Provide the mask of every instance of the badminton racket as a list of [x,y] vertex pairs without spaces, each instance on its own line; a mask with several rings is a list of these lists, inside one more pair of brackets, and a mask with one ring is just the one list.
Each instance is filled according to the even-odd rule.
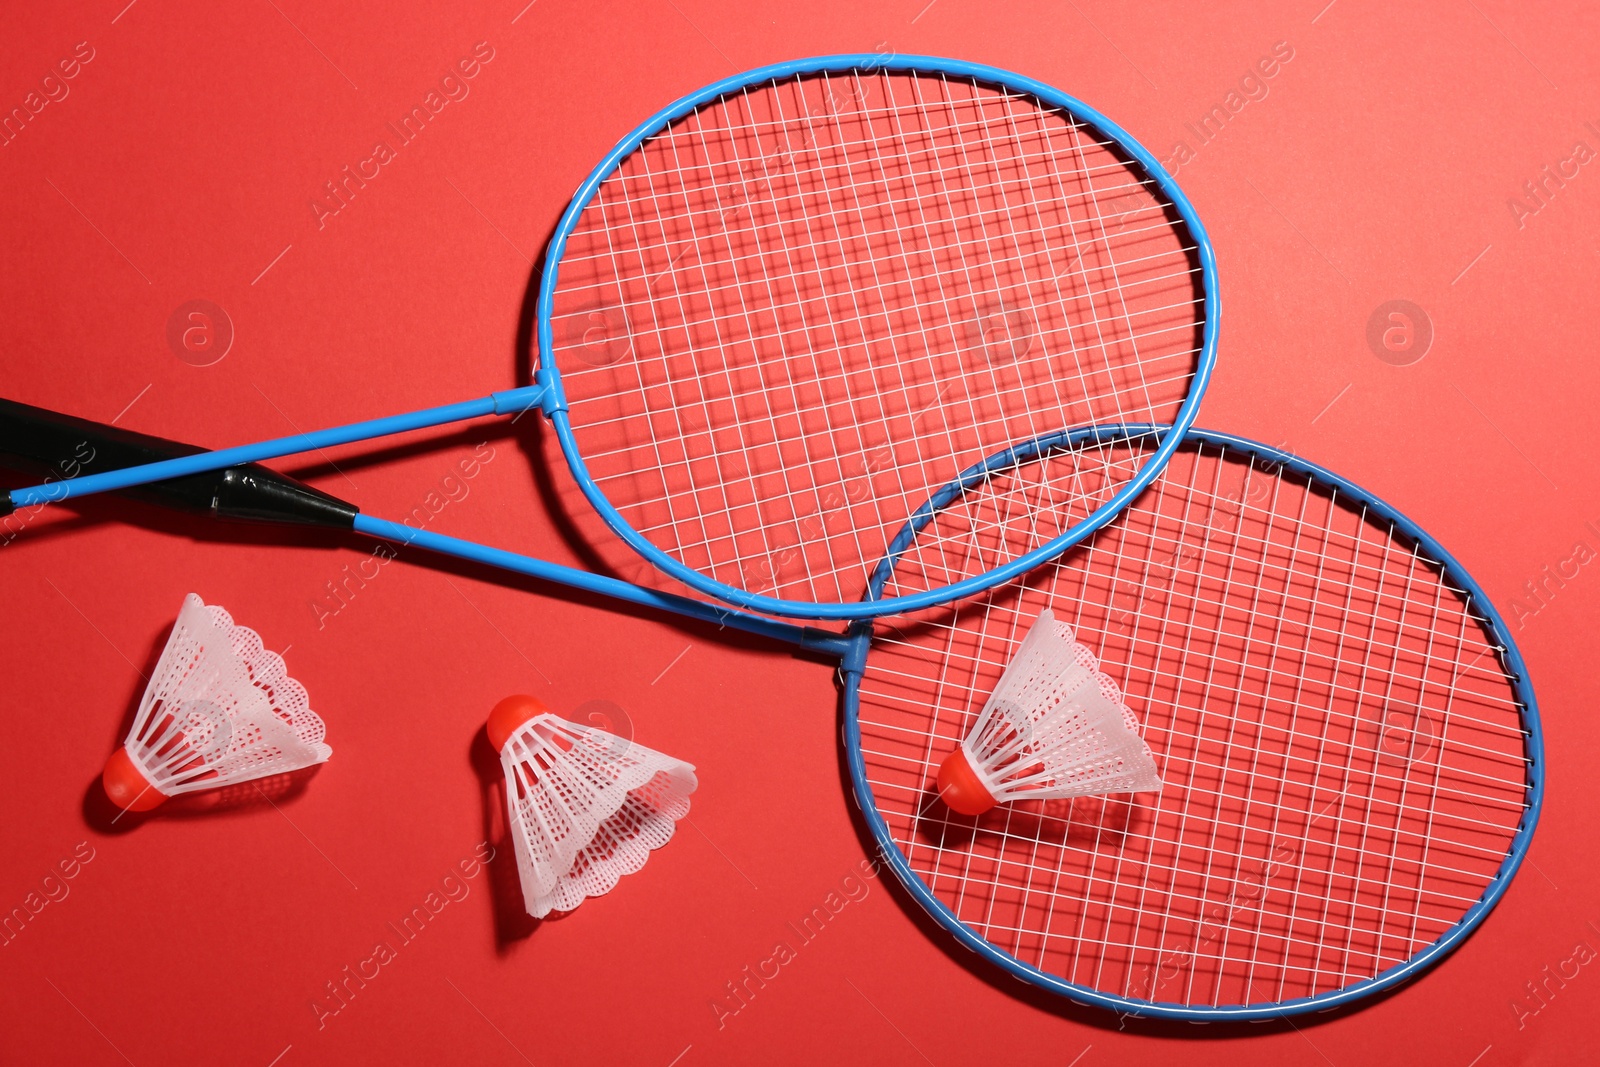
[[[1090,540],[1018,581],[966,602],[830,633],[638,587],[418,530],[418,545],[789,642],[840,661],[846,753],[855,793],[882,856],[916,900],[968,947],[1023,980],[1079,1001],[1133,1014],[1199,1019],[1272,1017],[1344,1004],[1406,980],[1459,944],[1498,901],[1527,850],[1543,795],[1542,742],[1534,696],[1513,641],[1482,590],[1434,540],[1389,506],[1320,467],[1237,437],[1192,429],[1174,461],[1138,502]],[[1047,606],[1072,623],[1140,719],[1164,784],[1158,795],[1002,805],[976,820],[952,814],[937,798],[937,766],[971,726],[1033,619]],[[872,580],[900,594],[982,566],[974,558],[1045,544],[1096,506],[1102,491],[1169,438],[1134,427],[1057,433],[1010,451],[987,476],[943,487],[902,531]],[[1050,453],[1071,450],[1071,475]]]
[[[1398,512],[1334,474],[1281,451],[1227,435],[1195,430],[1148,491],[1094,537],[1014,583],[911,620],[880,620],[860,672],[844,672],[845,734],[855,792],[887,862],[928,912],[967,946],[1026,982],[1117,1011],[1195,1020],[1281,1016],[1342,1005],[1402,982],[1459,944],[1499,899],[1526,852],[1543,796],[1542,742],[1534,695],[1515,644],[1488,597],[1438,543]],[[977,819],[956,815],[935,799],[938,763],[965,736],[1033,620],[1047,606],[1073,627],[1138,716],[1163,782],[1159,793],[1002,806]],[[1011,553],[1052,538],[1074,505],[1074,487],[1019,477],[951,503],[882,578],[904,591],[990,552]],[[1148,451],[1152,438],[1131,428],[1098,435],[1113,454]]]
[[[483,398],[9,493],[10,506],[23,507],[471,418],[543,411],[580,488],[611,528],[655,566],[700,593],[771,615],[847,619],[915,609],[971,594],[1014,577],[1104,524],[1158,473],[1194,416],[1215,359],[1218,301],[1212,248],[1188,200],[1149,152],[1099,112],[1037,81],[977,64],[910,56],[846,55],[779,64],[719,81],[666,107],[621,140],[580,187],[550,240],[536,308],[539,366],[533,384]],[[1176,430],[1058,538],[944,585],[863,602],[861,594],[890,540],[934,491],[1009,446],[1063,428],[1122,422],[1170,423]]]

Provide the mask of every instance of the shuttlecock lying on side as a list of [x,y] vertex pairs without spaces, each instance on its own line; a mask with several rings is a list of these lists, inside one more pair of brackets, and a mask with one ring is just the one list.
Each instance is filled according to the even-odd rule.
[[965,815],[978,815],[1003,802],[1160,790],[1161,784],[1152,755],[1138,733],[1138,721],[1124,704],[1117,685],[1099,670],[1094,654],[1073,639],[1073,631],[1046,609],[1034,622],[966,739],[942,762],[937,778],[941,797],[952,810]]
[[126,811],[147,811],[173,796],[297,770],[327,760],[332,751],[324,742],[324,723],[310,708],[305,688],[287,675],[283,658],[265,648],[255,631],[235,624],[227,611],[217,605],[207,606],[193,593],[187,596],[135,716],[127,740],[108,761],[102,779],[108,797]]
[[506,780],[508,820],[515,847],[526,911],[538,919],[553,910],[570,911],[588,898],[609,892],[623,875],[641,870],[651,851],[667,843],[689,808],[689,796],[698,786],[693,766],[599,729],[573,723],[554,715],[532,696],[513,696],[501,701],[492,711],[487,726],[489,741],[499,754]]

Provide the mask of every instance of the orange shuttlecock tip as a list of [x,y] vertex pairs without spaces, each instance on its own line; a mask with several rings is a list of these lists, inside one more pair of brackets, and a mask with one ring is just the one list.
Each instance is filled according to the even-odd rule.
[[973,816],[982,814],[995,806],[997,802],[982,782],[962,747],[958,746],[941,763],[937,778],[940,795],[945,804],[957,813]]
[[107,796],[118,807],[129,812],[142,812],[152,810],[168,799],[145,775],[129,756],[125,747],[118,747],[107,762],[102,775],[102,783]]
[[526,722],[549,711],[548,707],[535,697],[527,695],[514,695],[501,700],[491,711],[486,728],[489,741],[494,751],[499,752],[510,737]]

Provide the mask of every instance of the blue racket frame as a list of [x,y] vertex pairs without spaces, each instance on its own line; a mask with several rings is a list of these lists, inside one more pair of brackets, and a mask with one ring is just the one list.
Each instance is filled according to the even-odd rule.
[[[1212,244],[1189,199],[1157,160],[1116,124],[1083,102],[1033,79],[993,67],[950,59],[865,53],[819,57],[761,67],[712,84],[662,109],[621,140],[580,186],[563,215],[548,247],[537,300],[536,337],[542,356],[532,384],[475,399],[60,481],[0,493],[0,513],[158,481],[480,417],[516,415],[538,407],[550,419],[574,479],[605,522],[651,564],[697,591],[738,607],[779,617],[827,620],[858,620],[915,610],[951,601],[1001,584],[1066,550],[1112,520],[1162,470],[1195,417],[1215,364],[1220,307]],[[1089,516],[1050,542],[994,570],[941,588],[881,599],[883,582],[874,584],[869,598],[850,603],[792,601],[747,591],[709,577],[679,562],[634,530],[598,487],[577,447],[559,371],[553,357],[552,301],[567,240],[603,180],[646,138],[709,101],[752,85],[810,74],[848,70],[918,71],[971,78],[1002,89],[1029,94],[1049,105],[1064,109],[1114,142],[1122,153],[1143,167],[1171,202],[1194,241],[1205,290],[1202,342],[1189,392],[1173,419],[1171,430],[1130,481]],[[379,532],[385,523],[362,517],[357,527],[394,540],[408,540]],[[574,582],[570,583],[616,595],[604,578]],[[443,538],[458,547],[466,543]]]
[[[1345,499],[1394,524],[1395,530],[1421,547],[1472,600],[1487,625],[1486,638],[1500,646],[1526,732],[1528,806],[1520,820],[1507,855],[1480,900],[1431,946],[1374,977],[1329,993],[1282,1002],[1196,1007],[1112,995],[1072,983],[1039,969],[994,946],[960,921],[913,870],[878,810],[866,773],[859,720],[860,682],[872,636],[870,624],[856,626],[841,674],[843,713],[842,730],[853,791],[883,860],[921,907],[963,945],[1020,980],[1084,1004],[1131,1015],[1196,1021],[1249,1020],[1287,1017],[1336,1008],[1400,984],[1435,963],[1465,940],[1501,898],[1526,855],[1541,810],[1544,792],[1543,741],[1536,699],[1522,658],[1508,629],[1483,588],[1431,535],[1386,502],[1323,467],[1267,445],[1229,434],[1191,427],[1183,439],[1226,447],[1286,468],[1338,490]],[[1127,425],[1058,432],[1009,450],[1019,460],[1052,448],[1078,445],[1090,439],[1105,443],[1161,431],[1162,427]],[[934,513],[924,507],[916,530],[909,526],[895,542],[902,553]],[[969,486],[952,483],[936,495],[951,501]],[[880,566],[872,580],[877,587],[887,580],[890,570]]]
[[[1128,1014],[1198,1021],[1265,1019],[1332,1009],[1394,986],[1419,973],[1459,945],[1498,903],[1526,854],[1541,811],[1544,792],[1543,740],[1536,699],[1522,658],[1508,629],[1483,589],[1439,543],[1396,509],[1327,469],[1271,447],[1233,435],[1191,428],[1182,439],[1226,447],[1285,467],[1342,493],[1422,548],[1464,592],[1476,600],[1490,640],[1499,645],[1526,730],[1528,802],[1504,860],[1482,896],[1446,933],[1418,954],[1375,977],[1329,993],[1289,1001],[1199,1008],[1110,995],[1071,983],[1026,964],[991,944],[964,925],[924,884],[890,834],[866,777],[859,718],[860,685],[874,633],[871,620],[857,621],[845,634],[783,621],[635,585],[528,556],[362,514],[355,516],[355,531],[656,609],[781,641],[835,660],[840,663],[843,742],[853,793],[882,858],[915,900],[962,944],[1020,980],[1078,1002]],[[907,522],[871,576],[871,591],[880,591],[899,559],[938,512],[997,472],[1055,449],[1161,434],[1163,448],[1180,438],[1169,426],[1127,425],[1057,431],[994,454],[936,492]]]
[[[1156,158],[1114,122],[1083,102],[1035,79],[990,66],[931,56],[860,53],[817,57],[765,66],[731,76],[685,96],[644,121],[614,147],[576,191],[551,240],[537,301],[537,335],[540,352],[540,381],[549,390],[542,403],[551,420],[573,476],[593,507],[619,536],[657,568],[694,589],[729,604],[768,615],[851,621],[916,610],[955,600],[1002,584],[1063,552],[1108,523],[1161,472],[1195,418],[1215,363],[1220,309],[1214,248],[1190,201]],[[813,74],[854,70],[935,73],[974,79],[1005,90],[1026,93],[1052,106],[1062,108],[1112,141],[1151,176],[1174,207],[1195,242],[1205,296],[1201,348],[1188,395],[1176,413],[1170,431],[1129,482],[1090,515],[1054,539],[992,571],[936,589],[881,599],[884,582],[872,582],[867,599],[852,603],[797,602],[751,592],[706,576],[682,563],[639,534],[602,493],[583,459],[567,414],[567,402],[554,356],[552,309],[565,244],[602,183],[646,139],[707,103],[750,86]],[[921,529],[914,518],[906,530]]]

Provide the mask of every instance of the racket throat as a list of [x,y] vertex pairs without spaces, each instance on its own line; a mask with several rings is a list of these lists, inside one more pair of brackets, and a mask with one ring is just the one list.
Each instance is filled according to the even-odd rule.
[[510,415],[518,418],[529,410],[538,409],[548,417],[553,416],[555,412],[568,410],[566,400],[557,378],[543,367],[535,372],[533,385],[492,393],[493,413],[498,416]]

